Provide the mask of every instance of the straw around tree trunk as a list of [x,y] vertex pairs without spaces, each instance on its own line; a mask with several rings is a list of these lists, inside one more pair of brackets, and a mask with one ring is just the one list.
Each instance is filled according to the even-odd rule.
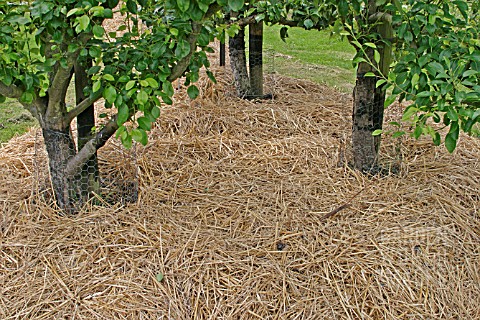
[[[383,138],[380,163],[389,170],[374,176],[362,175],[348,167],[352,101],[349,96],[310,82],[273,75],[266,78],[266,89],[276,88],[274,100],[246,101],[236,99],[229,72],[214,67],[218,82],[215,86],[203,77],[198,85],[202,94],[191,102],[180,85],[173,107],[166,107],[150,135],[150,144],[137,149],[139,198],[136,203],[124,205],[91,204],[76,216],[63,216],[34,192],[34,162],[40,169],[46,160],[35,154],[36,129],[11,141],[0,149],[0,236],[0,319],[480,319],[480,184],[480,139],[461,135],[458,150],[451,155],[425,138],[419,140]],[[103,170],[114,172],[116,167],[128,166],[129,158],[119,159],[114,155],[119,143],[110,142],[99,154]],[[387,120],[399,118],[398,109],[387,110]]]

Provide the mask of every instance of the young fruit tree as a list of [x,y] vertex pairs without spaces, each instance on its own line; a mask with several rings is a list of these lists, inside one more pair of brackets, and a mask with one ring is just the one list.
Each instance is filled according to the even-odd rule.
[[[430,135],[437,146],[443,142],[450,153],[456,148],[460,130],[469,133],[475,132],[475,124],[480,122],[480,32],[478,21],[478,2],[463,1],[433,0],[420,1],[412,0],[356,0],[350,1],[340,0],[338,4],[338,11],[342,20],[344,31],[350,42],[357,50],[357,55],[354,59],[357,69],[357,80],[354,92],[354,102],[352,143],[355,168],[364,171],[376,170],[383,122],[383,109],[397,100],[409,102],[402,119],[413,128],[412,136]],[[398,130],[392,134],[399,136],[407,132]],[[442,137],[442,131],[447,128],[448,132]],[[392,123],[400,127],[400,123]]]
[[[242,1],[190,0],[146,1],[91,0],[83,1],[38,0],[31,2],[8,2],[0,0],[0,99],[10,98],[15,99],[37,119],[42,130],[48,156],[51,181],[58,206],[66,212],[75,212],[88,196],[88,191],[95,187],[95,178],[82,177],[82,168],[90,161],[95,161],[95,153],[115,134],[127,148],[135,141],[147,144],[147,132],[160,114],[161,103],[171,104],[174,91],[172,81],[184,76],[190,98],[195,98],[200,90],[192,84],[198,79],[200,67],[206,67],[210,78],[215,79],[210,71],[206,53],[210,50],[208,46],[217,32],[210,18],[225,6],[233,5],[235,10],[244,5]],[[94,103],[102,98],[105,100],[106,122],[93,128],[92,110]],[[66,103],[67,90],[74,71],[77,84],[77,100],[74,106],[68,107]],[[82,140],[75,144],[71,131],[72,120],[77,119],[93,129],[78,134]],[[105,30],[104,22],[113,19],[124,22],[115,30]],[[86,178],[94,183],[84,183]]]

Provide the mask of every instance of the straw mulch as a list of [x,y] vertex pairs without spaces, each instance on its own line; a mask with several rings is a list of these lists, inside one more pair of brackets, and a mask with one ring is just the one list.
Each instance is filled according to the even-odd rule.
[[[480,319],[480,164],[479,160],[480,140],[463,135],[457,151],[452,156],[427,140],[384,140],[381,161],[393,173],[369,177],[348,169],[351,97],[309,82],[274,76],[270,77],[266,92],[275,87],[275,99],[261,102],[242,101],[234,97],[229,75],[217,67],[218,84],[214,86],[204,79],[199,83],[203,95],[192,103],[180,89],[175,105],[164,110],[147,147],[137,149],[138,176],[140,187],[138,203],[123,205],[91,205],[76,216],[61,216],[34,193],[34,131],[13,140],[0,150],[0,207],[3,212],[0,219],[0,319]],[[133,160],[115,157],[117,144],[111,143],[101,151],[102,168],[111,170]],[[324,215],[349,201],[349,205],[326,219]]]

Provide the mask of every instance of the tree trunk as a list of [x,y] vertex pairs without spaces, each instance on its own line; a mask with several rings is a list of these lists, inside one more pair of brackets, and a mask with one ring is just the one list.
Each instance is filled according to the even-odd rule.
[[249,25],[249,57],[250,79],[250,91],[249,95],[254,98],[263,98],[263,22],[261,21]]
[[246,62],[245,47],[245,31],[244,27],[240,27],[239,33],[229,39],[229,50],[230,62],[233,74],[234,80],[235,85],[238,97],[243,98],[247,97],[249,95],[250,85]]
[[225,57],[226,49],[224,40],[225,38],[225,31],[223,31],[223,39],[220,43],[220,62],[219,60],[220,66],[225,66],[226,64],[226,55]]
[[[352,138],[353,160],[355,168],[364,172],[369,172],[376,169],[381,139],[381,135],[375,136],[372,135],[375,130],[382,128],[384,112],[385,93],[383,86],[376,88],[378,77],[374,76],[370,77],[365,77],[366,73],[371,72],[378,74],[374,67],[364,62],[358,64],[356,82],[353,97],[353,119]],[[380,65],[376,67],[383,69],[389,66],[382,65],[388,63],[385,58],[385,53],[388,53],[389,47],[384,50],[379,50],[380,56]],[[374,0],[370,0],[367,9],[368,13],[368,17],[373,16],[378,11]],[[366,53],[370,61],[374,63],[374,49],[368,48]],[[379,21],[374,21],[371,23],[376,23]]]
[[42,129],[45,145],[48,153],[50,174],[53,189],[57,205],[66,213],[75,213],[83,203],[81,189],[81,180],[78,175],[74,176],[68,175],[66,171],[68,161],[76,154],[74,142],[68,127],[65,131],[58,131],[46,129]]
[[[378,148],[375,143],[379,141],[372,134],[375,129],[375,124],[378,120],[379,114],[378,107],[380,106],[376,103],[375,94],[376,77],[365,77],[360,64],[357,73],[356,84],[354,90],[353,113],[352,118],[353,118],[352,141],[354,168],[365,172],[372,170],[376,165],[378,154]],[[383,102],[380,107],[382,108],[382,119],[383,117]]]
[[[377,30],[382,39],[385,39],[386,41],[378,45],[378,50],[380,55],[379,70],[384,77],[388,77],[393,57],[392,47],[390,42],[393,37],[393,30],[390,16],[382,15],[382,21],[374,21],[378,23]],[[379,107],[374,109],[374,130],[381,130],[383,126],[384,111],[384,107],[386,96],[385,88],[386,84],[382,84],[375,89],[375,105]],[[374,138],[375,148],[378,155],[381,141],[381,135],[376,135]]]
[[[92,192],[99,193],[100,186],[99,179],[99,171],[98,167],[97,154],[95,153],[84,165],[81,171],[81,188],[82,198],[88,198]],[[95,125],[95,121],[94,104],[93,104],[83,112],[77,116],[77,134],[78,132],[77,142],[78,150],[81,150],[87,141],[88,142],[92,137],[92,129]],[[84,88],[88,86],[88,79],[85,68],[77,63],[75,66],[75,85],[76,103],[78,104],[86,98],[83,92]]]

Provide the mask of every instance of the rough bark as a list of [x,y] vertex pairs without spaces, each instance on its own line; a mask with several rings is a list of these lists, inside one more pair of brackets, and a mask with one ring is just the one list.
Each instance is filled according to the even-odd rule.
[[74,142],[69,129],[61,131],[43,129],[43,136],[48,155],[51,181],[57,204],[65,213],[75,213],[83,203],[80,188],[80,177],[77,175],[67,175],[66,168],[69,161],[75,154],[75,149]]
[[[375,129],[374,123],[379,120],[374,117],[379,117],[378,110],[375,99],[375,91],[376,77],[364,77],[365,72],[361,72],[360,65],[357,73],[356,84],[354,90],[353,113],[352,118],[353,122],[352,137],[353,159],[355,168],[362,171],[369,171],[375,167],[378,155],[378,151],[375,145],[376,139],[372,134]],[[383,103],[381,107],[383,111]]]
[[250,88],[250,83],[247,68],[245,50],[245,31],[244,27],[240,27],[239,33],[229,39],[229,52],[230,62],[233,74],[234,80],[235,85],[238,97],[243,98],[248,97]]
[[[382,128],[384,111],[385,92],[382,87],[376,88],[377,77],[365,77],[365,73],[372,72],[378,74],[375,68],[367,63],[363,62],[358,64],[356,82],[353,97],[353,110],[352,121],[353,119],[352,134],[353,164],[355,168],[364,172],[369,172],[373,170],[377,167],[378,154],[380,146],[381,137],[372,135],[375,130]],[[369,0],[368,11],[368,16],[374,15],[377,9],[374,0]],[[370,61],[374,62],[374,49],[368,48],[366,53]]]
[[[88,197],[92,192],[99,193],[100,188],[98,162],[97,156],[96,151],[84,165],[81,171],[81,177],[82,197]],[[90,106],[77,116],[77,144],[78,150],[81,150],[92,137],[92,130],[95,125],[95,117],[94,102]],[[85,68],[81,65],[77,63],[75,66],[75,92],[77,105],[86,99],[86,98],[83,92],[84,88],[88,86],[89,82]]]
[[256,22],[249,25],[249,57],[250,79],[250,89],[249,96],[256,98],[263,98],[263,23],[261,20],[260,22]]
[[[225,43],[222,39],[222,42],[220,42],[219,62],[220,66],[225,66],[226,64],[226,48]],[[223,32],[223,39],[225,39],[225,32]]]
[[[392,47],[390,41],[392,41],[393,37],[392,19],[391,15],[385,14],[381,14],[375,22],[378,23],[377,30],[382,39],[386,40],[377,47],[380,55],[379,70],[384,77],[388,77],[389,72],[393,57]],[[385,84],[383,84],[375,89],[375,105],[380,107],[374,109],[374,130],[381,130],[383,126],[384,110],[384,106],[386,97]],[[381,135],[374,136],[375,148],[378,155],[381,141]]]

